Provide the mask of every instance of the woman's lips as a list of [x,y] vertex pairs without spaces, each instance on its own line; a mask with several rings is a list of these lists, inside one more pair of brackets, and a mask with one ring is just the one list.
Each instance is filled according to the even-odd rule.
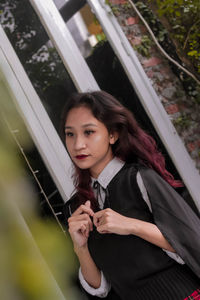
[[87,158],[89,156],[87,155],[77,155],[76,158],[77,159],[81,160]]

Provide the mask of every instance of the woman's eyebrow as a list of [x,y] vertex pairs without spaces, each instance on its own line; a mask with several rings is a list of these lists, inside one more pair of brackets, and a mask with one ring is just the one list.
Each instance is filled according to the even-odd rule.
[[[98,127],[96,124],[92,123],[89,123],[82,125],[83,128],[92,126],[97,127]],[[72,129],[75,127],[71,126],[65,126],[65,129]]]
[[88,123],[86,124],[85,124],[81,127],[88,127],[92,126],[97,127],[97,125],[93,123]]

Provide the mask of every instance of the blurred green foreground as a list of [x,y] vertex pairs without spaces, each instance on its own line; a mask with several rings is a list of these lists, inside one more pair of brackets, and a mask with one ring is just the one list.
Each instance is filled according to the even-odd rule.
[[0,186],[0,289],[1,299],[6,300],[19,300],[23,299],[30,300],[57,300],[64,299],[75,300],[80,299],[78,293],[72,285],[70,280],[76,267],[76,263],[72,251],[71,243],[60,229],[59,226],[51,221],[42,221],[40,217],[36,215],[36,202],[33,196],[33,188],[27,180],[25,173],[21,165],[21,155],[3,119],[5,115],[11,127],[15,129],[19,129],[20,134],[20,138],[23,138],[23,147],[31,147],[31,142],[25,131],[21,122],[16,114],[13,104],[10,98],[9,92],[2,81],[0,81]]

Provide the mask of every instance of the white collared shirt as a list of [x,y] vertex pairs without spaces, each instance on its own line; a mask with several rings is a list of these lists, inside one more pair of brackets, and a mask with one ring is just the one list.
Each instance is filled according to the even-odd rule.
[[[115,157],[109,162],[100,174],[97,179],[91,177],[92,181],[92,188],[94,183],[95,182],[97,181],[100,185],[100,197],[96,200],[98,200],[99,208],[102,209],[103,209],[105,198],[105,190],[110,182],[114,177],[121,169],[124,166],[125,162]],[[97,190],[93,188],[93,191],[96,198],[97,196]]]

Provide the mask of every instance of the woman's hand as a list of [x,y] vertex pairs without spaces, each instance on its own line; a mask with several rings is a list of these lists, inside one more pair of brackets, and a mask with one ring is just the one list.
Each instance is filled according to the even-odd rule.
[[109,208],[107,208],[98,212],[94,214],[93,219],[94,224],[96,227],[98,232],[103,234],[108,233],[113,233],[123,235],[127,235],[132,234],[141,238],[159,247],[171,252],[175,252],[173,248],[165,238],[159,229],[155,224],[137,219],[133,218],[126,217],[116,212]]
[[126,217],[116,212],[109,208],[106,208],[106,209],[99,211],[98,212],[94,214],[93,221],[99,233],[113,233],[123,235],[128,235],[132,233],[134,228],[134,224],[136,220],[131,218]]
[[94,262],[92,258],[88,249],[87,244],[89,234],[93,229],[93,224],[90,217],[94,217],[94,213],[90,206],[90,201],[86,201],[85,204],[80,206],[72,215],[68,220],[69,228],[69,232],[71,236],[74,246],[74,250],[79,260],[82,274],[84,278],[89,285],[94,288],[99,288],[101,281],[101,273]]
[[93,216],[94,214],[93,210],[90,207],[90,201],[86,201],[86,203],[85,204],[80,206],[72,215],[68,220],[69,229],[68,230],[72,239],[74,245],[74,249],[78,249],[86,246],[89,235],[89,232],[93,230],[93,225],[90,216]]

